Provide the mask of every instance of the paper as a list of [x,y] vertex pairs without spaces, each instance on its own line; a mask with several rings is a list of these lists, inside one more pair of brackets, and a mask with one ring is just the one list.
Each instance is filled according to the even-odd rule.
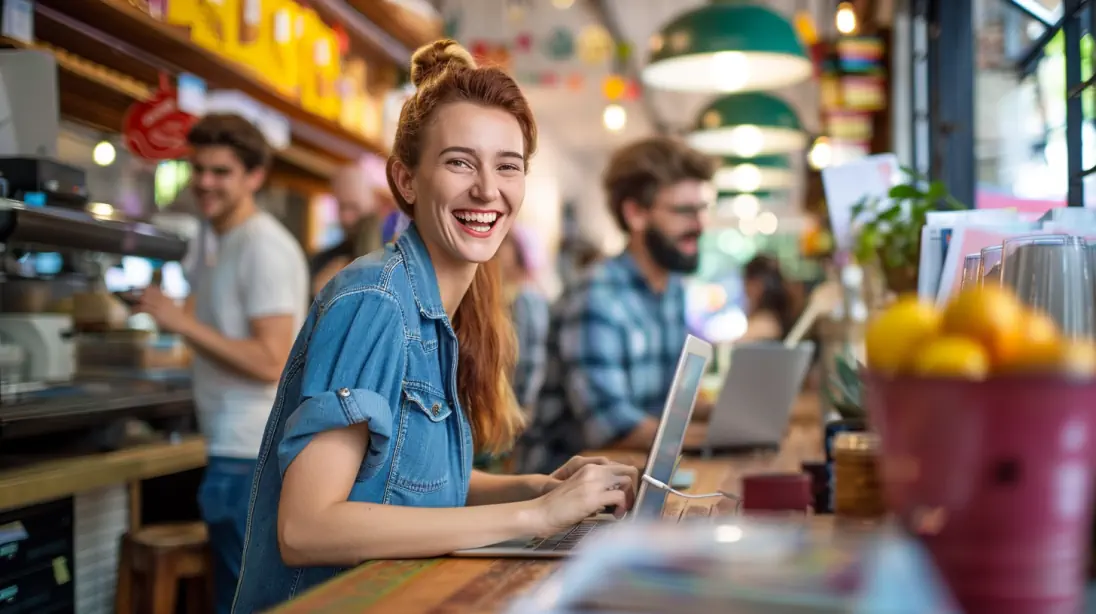
[[901,172],[897,158],[893,153],[887,153],[865,157],[852,162],[823,169],[821,173],[826,203],[832,234],[838,251],[850,251],[853,245],[853,230],[852,207],[865,199],[883,199],[888,197],[890,189],[899,182]]

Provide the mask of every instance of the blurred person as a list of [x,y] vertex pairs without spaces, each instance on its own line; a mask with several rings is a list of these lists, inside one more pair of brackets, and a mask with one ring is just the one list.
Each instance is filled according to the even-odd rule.
[[524,425],[509,382],[515,350],[495,256],[524,202],[528,164],[536,148],[536,126],[530,108],[515,80],[497,68],[477,68],[470,54],[453,40],[442,40],[418,49],[412,58],[411,79],[417,90],[403,105],[386,172],[399,206],[414,222],[375,258],[360,258],[337,274],[315,300],[292,352],[266,432],[255,479],[242,572],[234,608],[240,614],[264,611],[367,560],[432,557],[527,536],[553,534],[610,505],[626,511],[634,499],[636,470],[601,458],[573,458],[550,475],[492,475],[472,469],[474,452],[504,452]]
[[338,221],[344,238],[337,244],[315,255],[310,264],[312,279],[312,291],[315,295],[334,275],[357,257],[380,249],[382,245],[382,197],[361,163],[352,163],[338,170],[332,181],[332,195],[337,203]]
[[534,271],[531,240],[521,228],[515,227],[502,243],[497,256],[502,276],[504,296],[510,307],[510,312],[518,343],[518,353],[512,383],[518,403],[524,408],[533,408],[543,379],[547,352],[547,340],[549,329],[549,306],[547,298],[534,281]]
[[797,313],[796,300],[783,275],[778,261],[770,256],[758,255],[747,263],[743,271],[747,308],[747,330],[738,341],[782,340],[794,326]]
[[253,472],[281,373],[308,304],[308,274],[305,256],[298,242],[280,222],[256,205],[255,196],[264,182],[272,154],[261,132],[245,118],[230,114],[209,114],[197,122],[189,132],[191,183],[199,212],[217,235],[218,245],[215,260],[199,263],[191,296],[193,313],[166,297],[158,287],[151,286],[141,294],[137,310],[150,314],[162,331],[180,334],[193,350],[193,390],[199,423],[209,449],[209,461],[198,494],[202,519],[207,523],[214,567],[216,614],[229,613],[241,563]]
[[[614,153],[602,178],[614,219],[629,238],[624,253],[592,266],[588,273],[566,289],[553,309],[546,378],[530,425],[514,454],[522,471],[539,471],[583,450],[611,448],[649,451],[686,337],[684,275],[695,271],[699,264],[699,242],[714,193],[711,181],[714,170],[711,158],[673,138],[657,137],[634,142]],[[701,423],[693,423],[686,434],[686,445],[701,446],[707,431]]]

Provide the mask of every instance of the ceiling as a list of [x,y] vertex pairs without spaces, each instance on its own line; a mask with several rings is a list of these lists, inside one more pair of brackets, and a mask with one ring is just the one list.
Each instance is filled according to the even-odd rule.
[[[622,131],[613,134],[603,127],[602,114],[607,101],[602,92],[603,81],[613,73],[612,61],[588,65],[576,57],[565,61],[552,60],[542,50],[557,28],[569,29],[577,41],[589,28],[600,26],[589,0],[575,0],[568,9],[557,8],[555,0],[444,0],[441,4],[441,14],[454,25],[455,36],[468,47],[480,42],[511,44],[521,36],[528,36],[532,43],[529,52],[511,51],[512,68],[534,106],[540,128],[563,149],[574,154],[603,154],[628,141],[652,133],[652,125],[641,101],[623,102],[629,120]],[[662,25],[680,13],[705,3],[701,0],[608,0],[608,15],[633,50],[634,66],[640,67],[647,57],[647,43]],[[684,130],[692,123],[700,108],[710,100],[710,96],[654,91],[646,93],[650,105],[661,120],[674,129]],[[798,110],[808,130],[818,129],[815,88],[810,84],[804,84],[780,93]],[[767,4],[788,15],[825,2],[818,0],[769,0]],[[560,84],[547,86],[530,81],[530,76],[555,75]],[[566,81],[573,74],[582,75],[582,87],[570,88]]]

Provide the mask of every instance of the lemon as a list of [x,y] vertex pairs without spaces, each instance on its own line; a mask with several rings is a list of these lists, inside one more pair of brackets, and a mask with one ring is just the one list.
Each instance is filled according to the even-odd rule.
[[868,324],[865,334],[865,344],[867,364],[870,369],[887,374],[893,374],[907,371],[913,357],[920,346],[938,334],[941,322],[941,314],[933,305],[919,300],[915,297],[902,297],[888,307]]
[[1026,311],[1023,316],[1021,325],[1001,348],[995,362],[995,369],[1005,372],[1044,371],[1057,365],[1063,352],[1064,341],[1060,334],[1056,323],[1046,314],[1035,311]]
[[929,341],[918,350],[913,360],[912,369],[915,374],[923,376],[950,377],[975,380],[982,380],[990,373],[990,359],[988,353],[981,343],[973,339],[960,336],[944,336]]
[[945,308],[942,319],[943,334],[967,337],[980,343],[988,350],[992,364],[1004,363],[1019,353],[1023,342],[1026,309],[1015,296],[1003,288],[992,286],[983,286],[961,291]]

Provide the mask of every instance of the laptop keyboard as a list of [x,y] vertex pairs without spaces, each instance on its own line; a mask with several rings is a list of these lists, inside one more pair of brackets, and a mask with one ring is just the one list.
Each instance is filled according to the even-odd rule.
[[[542,551],[569,551],[573,549],[585,538],[603,526],[617,522],[612,520],[587,519],[578,524],[546,538],[538,538],[530,541],[524,548],[525,550]],[[704,518],[712,517],[715,511],[715,506],[688,505],[676,510],[676,513],[667,517],[676,522],[689,519]]]
[[580,541],[602,526],[614,522],[609,520],[588,519],[567,529],[546,538],[540,538],[532,540],[525,546],[525,550],[546,551],[568,551],[573,549]]

